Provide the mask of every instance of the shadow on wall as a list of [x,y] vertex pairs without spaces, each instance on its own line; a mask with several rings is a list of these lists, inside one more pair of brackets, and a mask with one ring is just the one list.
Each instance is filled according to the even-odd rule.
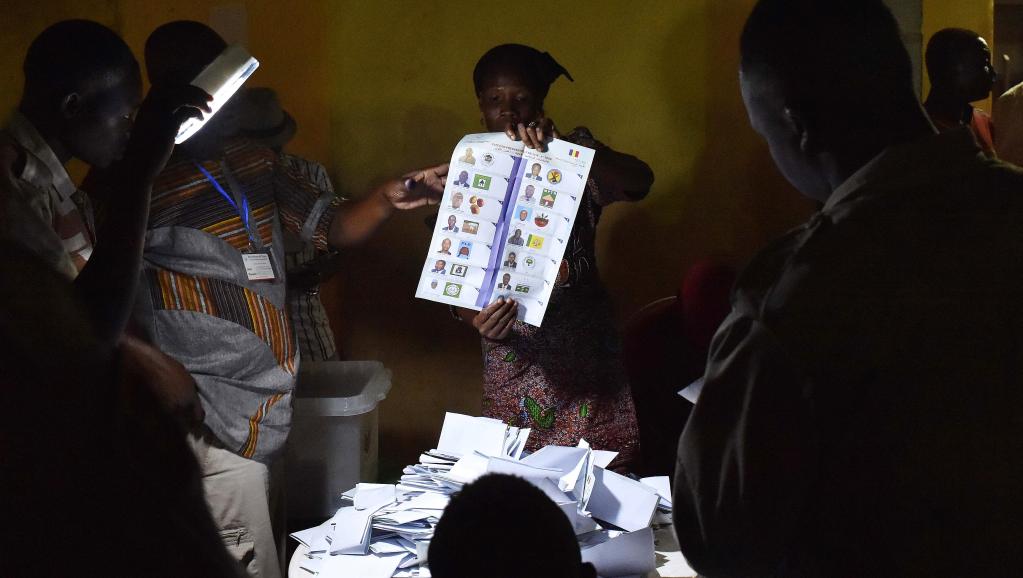
[[[382,477],[395,476],[433,442],[445,410],[478,415],[480,411],[481,381],[479,342],[473,330],[454,321],[446,306],[413,298],[431,233],[423,219],[437,212],[435,208],[396,212],[367,245],[344,252],[344,270],[323,294],[332,320],[342,320],[335,332],[347,359],[379,359],[393,371],[393,387],[386,401],[381,405],[380,468]],[[444,162],[453,142],[457,141],[466,117],[441,106],[417,105],[396,120],[385,111],[368,109],[359,111],[364,123],[366,114],[381,115],[377,127],[399,127],[392,142],[395,149],[368,169],[393,171],[373,174],[370,183],[378,183],[413,168]],[[359,147],[361,142],[343,117],[334,119],[332,130],[339,147]],[[341,189],[359,199],[370,191],[347,190],[344,175],[337,175]],[[452,383],[467,382],[469,376],[474,388],[452,388]]]
[[[675,161],[690,168],[674,182],[656,181],[655,193],[639,204],[626,207],[602,226],[601,259],[604,277],[617,299],[620,319],[653,300],[672,293],[684,271],[699,259],[710,257],[739,269],[760,247],[810,216],[815,207],[788,184],[776,169],[765,144],[749,126],[738,85],[739,36],[752,2],[711,2],[700,15],[690,14],[677,19],[660,59],[663,98],[675,104],[669,132],[685,140],[682,150],[691,157]],[[705,34],[702,38],[691,35],[693,17],[706,18]]]

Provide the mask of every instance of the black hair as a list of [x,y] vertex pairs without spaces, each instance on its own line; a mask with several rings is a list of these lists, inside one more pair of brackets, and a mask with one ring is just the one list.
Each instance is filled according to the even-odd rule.
[[510,70],[518,73],[536,94],[541,102],[545,99],[553,82],[563,75],[569,80],[574,81],[568,71],[548,53],[520,44],[503,44],[490,49],[482,56],[474,67],[473,78],[475,91],[478,97],[483,89],[483,83],[497,70]]
[[932,85],[942,85],[947,84],[955,78],[955,63],[964,51],[976,49],[977,39],[981,36],[973,31],[961,28],[945,28],[937,32],[929,39],[925,53],[925,64]]
[[466,486],[452,497],[437,526],[428,553],[430,573],[437,578],[472,576],[552,578],[578,576],[582,562],[580,550],[572,525],[562,510],[540,490],[522,478],[500,474],[488,474]]
[[864,98],[879,100],[887,97],[903,99],[913,95],[912,66],[896,20],[882,0],[759,0],[746,23],[740,40],[743,73],[766,72],[781,81],[788,95],[810,101],[829,101],[861,106]]
[[28,49],[23,65],[25,98],[49,101],[54,101],[72,93],[85,93],[99,82],[110,82],[124,74],[139,74],[138,63],[127,44],[114,31],[99,23],[87,20],[65,20],[52,25],[37,36]]
[[168,23],[157,28],[147,39],[145,47],[145,58],[148,77],[152,85],[171,84],[188,84],[209,64],[227,48],[226,42],[211,27],[199,22],[182,20]]

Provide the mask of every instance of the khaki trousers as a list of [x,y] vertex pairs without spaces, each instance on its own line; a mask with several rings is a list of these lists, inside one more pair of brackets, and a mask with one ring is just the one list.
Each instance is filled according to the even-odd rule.
[[209,431],[200,434],[190,434],[188,440],[201,468],[206,502],[223,541],[229,552],[240,563],[250,576],[258,578],[281,578],[281,569],[271,524],[269,507],[270,475],[266,465],[242,457],[223,447]]

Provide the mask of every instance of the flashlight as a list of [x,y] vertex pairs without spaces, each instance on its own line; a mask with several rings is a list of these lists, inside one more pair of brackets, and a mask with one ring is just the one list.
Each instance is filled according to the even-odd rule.
[[198,74],[191,84],[202,89],[212,96],[210,104],[211,111],[205,114],[202,119],[190,118],[182,124],[175,139],[175,144],[180,144],[195,134],[217,113],[259,66],[259,62],[254,58],[240,45],[231,45]]

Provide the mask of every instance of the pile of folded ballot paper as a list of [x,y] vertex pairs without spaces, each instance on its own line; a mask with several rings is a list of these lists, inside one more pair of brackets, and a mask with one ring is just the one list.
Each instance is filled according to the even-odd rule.
[[447,413],[437,448],[422,454],[418,464],[406,467],[399,484],[361,484],[343,493],[344,504],[331,519],[318,526],[291,535],[307,548],[300,550],[298,566],[311,575],[378,578],[430,576],[426,554],[433,531],[451,495],[484,474],[495,473],[518,475],[537,486],[562,508],[575,528],[584,560],[594,564],[600,576],[609,577],[643,574],[656,568],[652,524],[656,520],[666,523],[671,506],[667,475],[636,480],[605,469],[617,453],[591,449],[583,439],[577,447],[548,446],[523,457],[523,450],[531,430],[510,427],[495,419]]

